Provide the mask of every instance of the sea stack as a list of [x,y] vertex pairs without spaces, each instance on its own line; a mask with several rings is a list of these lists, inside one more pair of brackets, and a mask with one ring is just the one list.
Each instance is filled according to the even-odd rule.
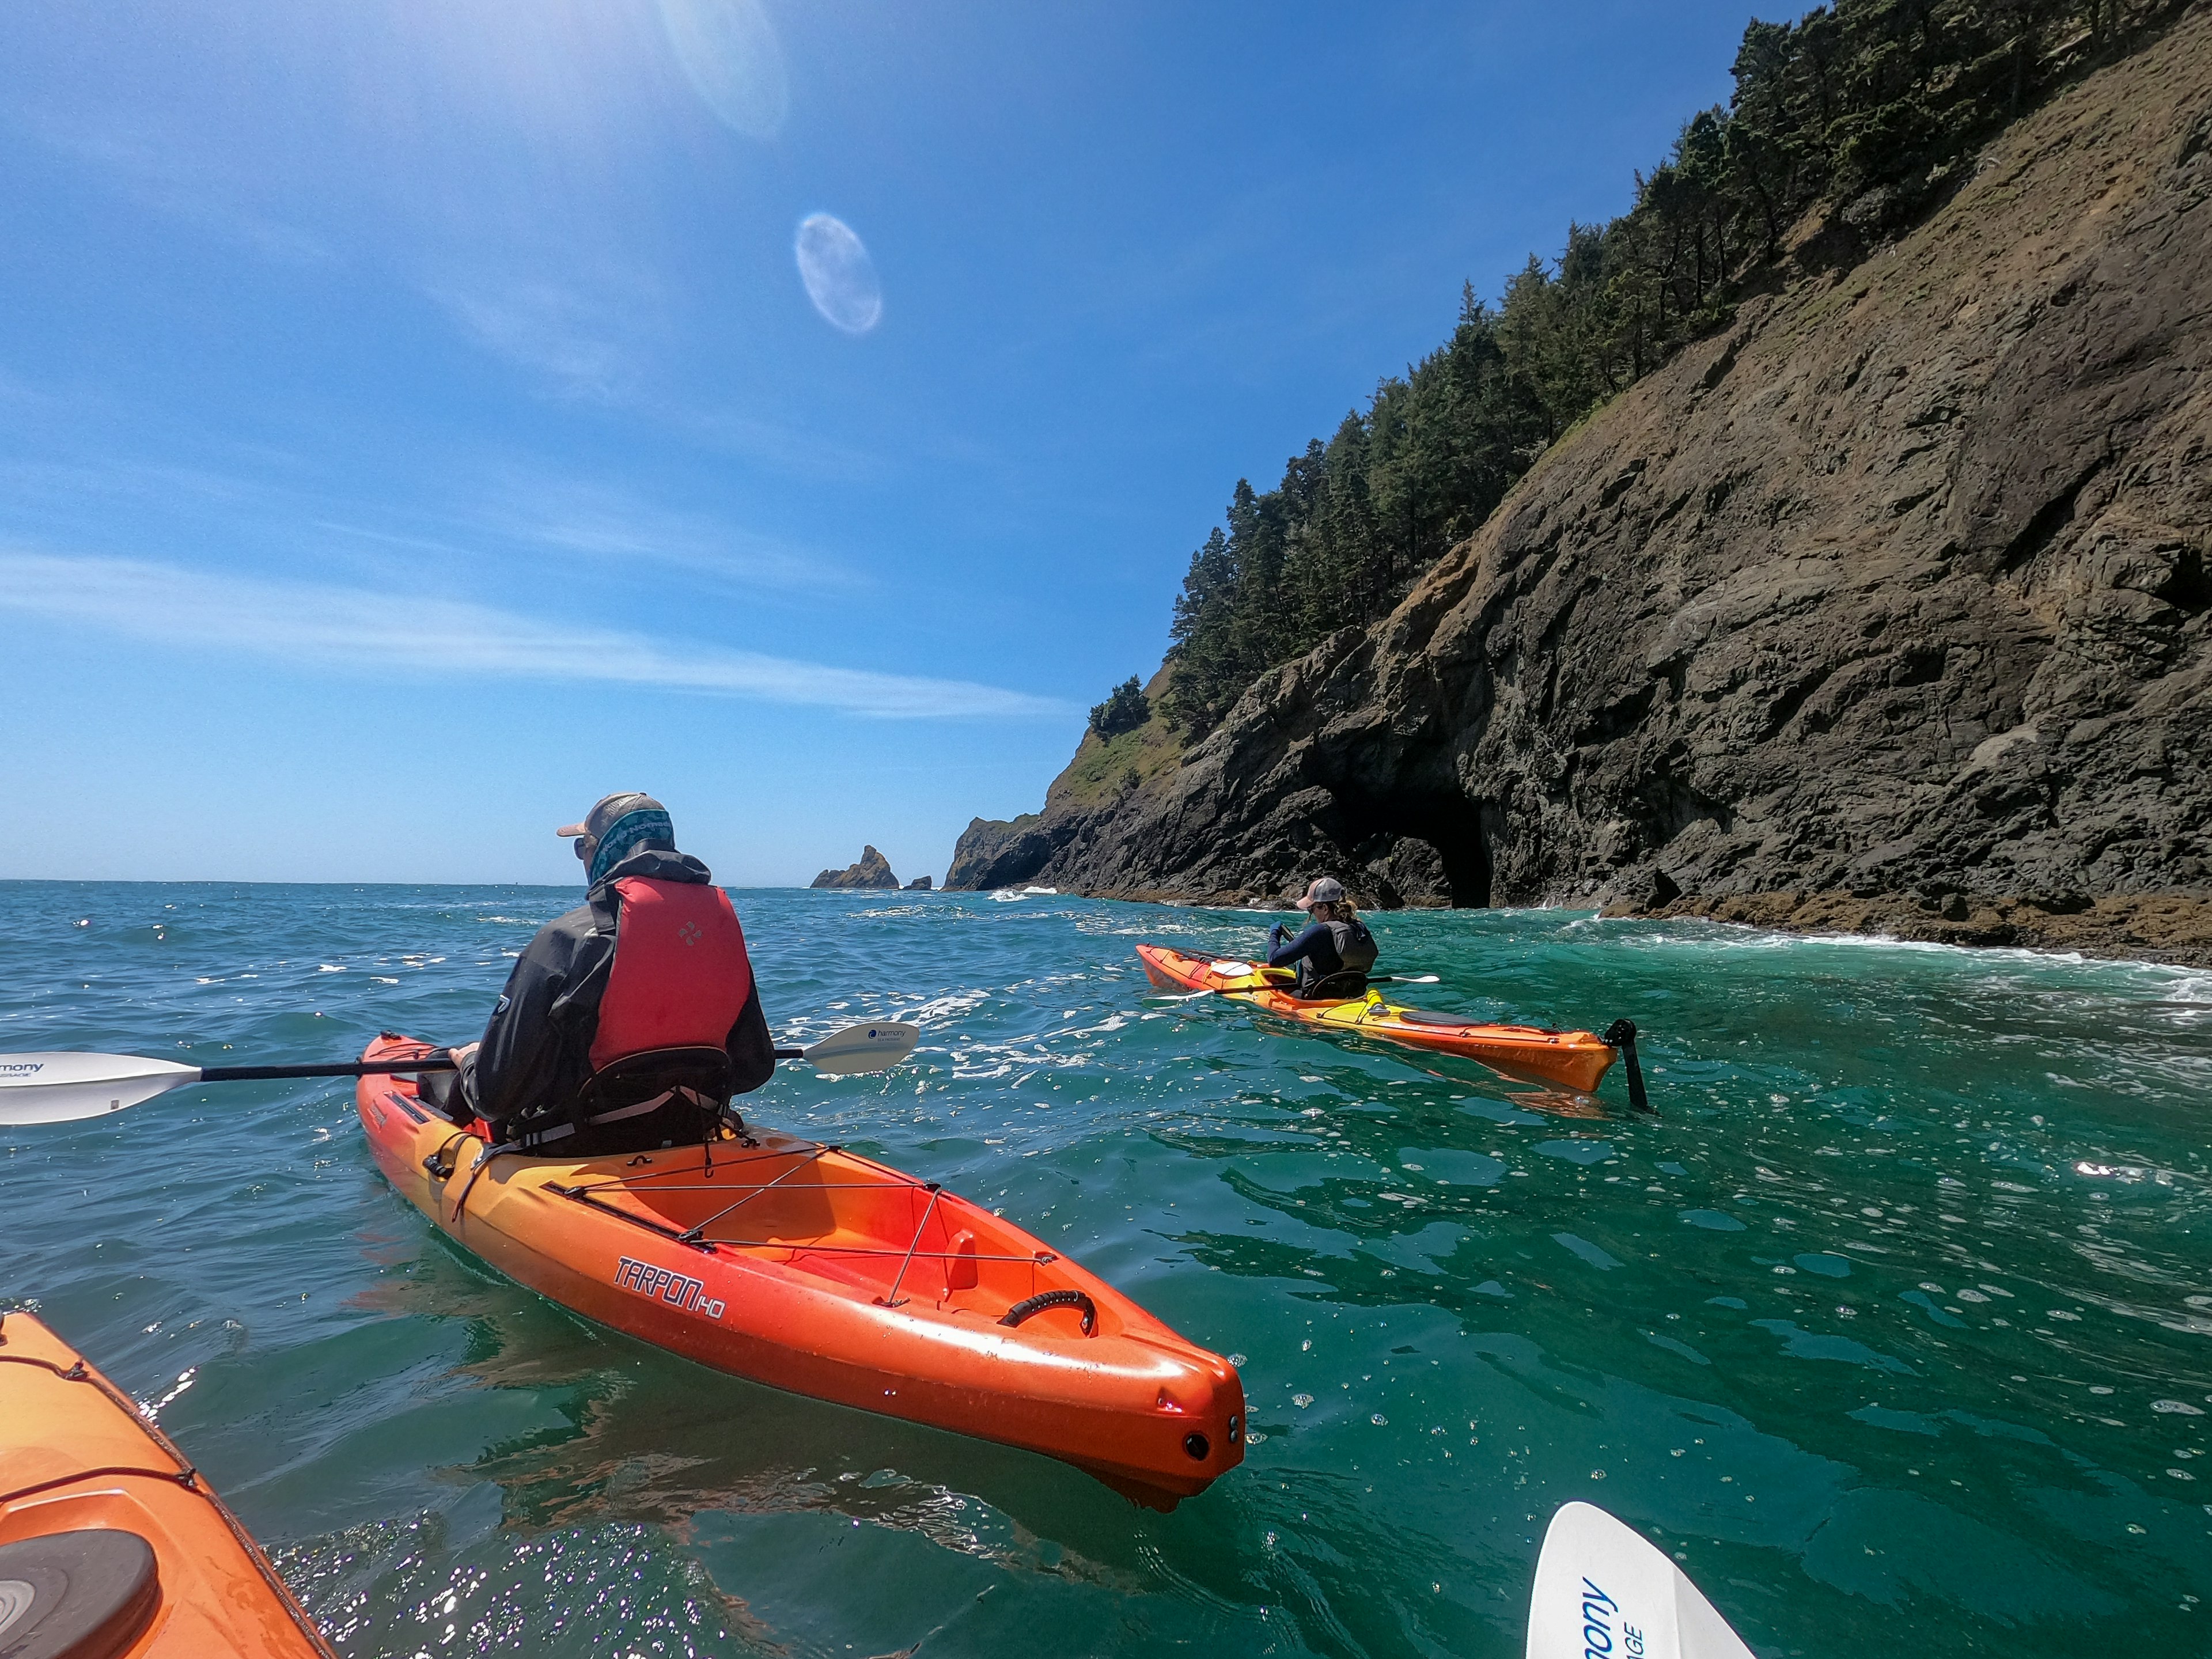
[[897,890],[901,885],[887,860],[873,845],[866,845],[859,861],[842,871],[832,869],[822,871],[810,885],[814,889]]

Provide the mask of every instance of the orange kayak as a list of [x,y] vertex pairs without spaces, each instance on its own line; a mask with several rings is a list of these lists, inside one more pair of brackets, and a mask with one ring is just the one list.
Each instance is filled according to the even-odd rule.
[[[580,1160],[501,1154],[479,1164],[485,1144],[422,1103],[411,1076],[362,1077],[356,1103],[374,1158],[397,1188],[461,1245],[520,1283],[580,1315],[714,1368],[804,1395],[1043,1453],[1074,1464],[1139,1501],[1163,1508],[1199,1492],[1243,1460],[1245,1406],[1237,1372],[1020,1228],[942,1188],[836,1146],[757,1127],[705,1146]],[[367,1049],[366,1060],[405,1059],[430,1052],[429,1045],[387,1034]]]
[[1584,1093],[1594,1092],[1620,1050],[1588,1030],[1559,1030],[1526,1025],[1482,1024],[1454,1014],[1429,1012],[1390,1003],[1371,988],[1357,999],[1303,1000],[1284,988],[1295,982],[1291,970],[1268,969],[1249,963],[1190,956],[1161,945],[1140,945],[1135,948],[1151,981],[1164,988],[1212,991],[1320,1031],[1376,1038],[1419,1050],[1470,1058],[1501,1072],[1540,1079]]
[[126,1659],[201,1659],[215,1654],[254,1659],[336,1659],[333,1652],[242,1525],[193,1470],[176,1445],[141,1415],[132,1401],[33,1316],[18,1311],[0,1318],[0,1652]]

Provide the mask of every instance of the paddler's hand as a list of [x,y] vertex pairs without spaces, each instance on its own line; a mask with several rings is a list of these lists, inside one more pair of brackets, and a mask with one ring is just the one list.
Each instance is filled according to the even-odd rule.
[[481,1042],[474,1042],[459,1048],[451,1048],[447,1052],[456,1069],[460,1070],[476,1054],[481,1046]]

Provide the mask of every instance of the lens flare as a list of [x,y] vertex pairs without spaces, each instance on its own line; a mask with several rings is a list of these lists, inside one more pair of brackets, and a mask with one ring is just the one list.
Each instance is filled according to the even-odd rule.
[[772,25],[756,0],[659,0],[664,29],[680,64],[696,93],[720,120],[738,132],[761,141],[775,137],[789,110],[789,83],[783,57]]
[[794,246],[796,260],[809,297],[820,314],[836,327],[854,336],[866,333],[877,325],[884,310],[881,288],[872,260],[862,240],[842,222],[824,212],[810,215],[799,227]]

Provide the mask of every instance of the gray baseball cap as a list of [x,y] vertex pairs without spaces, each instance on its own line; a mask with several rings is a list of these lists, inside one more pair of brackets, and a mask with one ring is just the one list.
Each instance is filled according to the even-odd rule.
[[664,805],[655,799],[641,792],[622,792],[603,797],[591,810],[582,822],[557,829],[556,836],[565,838],[583,838],[596,841],[623,817],[638,811],[665,811]]
[[1342,902],[1346,897],[1346,891],[1340,882],[1331,877],[1320,877],[1312,880],[1304,894],[1293,902],[1296,907],[1303,910],[1309,910],[1316,904],[1326,902]]

